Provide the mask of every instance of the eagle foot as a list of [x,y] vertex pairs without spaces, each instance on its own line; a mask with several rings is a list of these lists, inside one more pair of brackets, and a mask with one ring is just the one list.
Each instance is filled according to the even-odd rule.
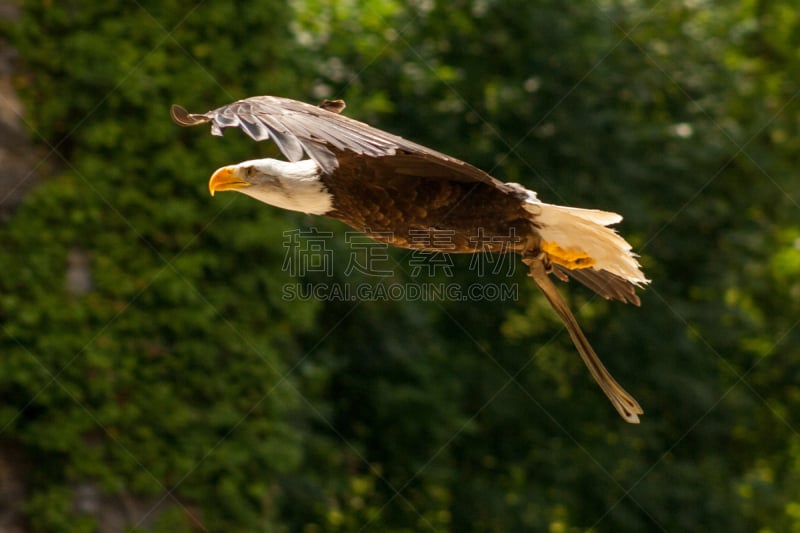
[[[542,264],[544,268],[544,272],[547,274],[553,273],[553,266],[547,253],[543,251],[539,250],[535,252],[532,251],[523,253],[522,260],[530,269],[536,261]],[[532,278],[534,275],[530,274]]]

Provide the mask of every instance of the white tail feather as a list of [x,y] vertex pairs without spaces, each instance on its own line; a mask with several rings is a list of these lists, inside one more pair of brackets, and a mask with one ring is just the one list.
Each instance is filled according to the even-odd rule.
[[637,285],[647,284],[649,280],[643,274],[630,244],[615,231],[607,226],[622,221],[622,216],[611,212],[589,209],[574,208],[544,203],[532,198],[525,202],[525,208],[534,215],[543,241],[554,244],[564,250],[574,252],[582,252],[594,261],[593,268],[613,273]]

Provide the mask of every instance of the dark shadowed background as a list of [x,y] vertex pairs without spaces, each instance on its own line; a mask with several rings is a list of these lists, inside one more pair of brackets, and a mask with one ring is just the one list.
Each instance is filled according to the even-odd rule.
[[[1,532],[251,531],[609,531],[791,531],[800,528],[800,186],[800,13],[793,2],[484,0],[244,1],[25,1],[3,4],[0,77],[0,526]],[[280,211],[234,193],[208,197],[207,179],[217,166],[278,153],[233,131],[214,139],[205,128],[183,130],[169,121],[169,105],[177,102],[198,113],[257,93],[311,100],[346,98],[347,114],[473,163],[503,180],[521,182],[549,202],[605,209],[625,215],[619,230],[632,242],[653,285],[642,293],[642,308],[606,302],[574,283],[562,287],[599,355],[647,412],[638,427],[619,419],[583,366],[567,334],[521,267],[486,277],[465,257],[452,258],[452,268],[417,269],[408,253],[390,250],[379,275],[351,267],[355,248],[344,227],[328,220]],[[512,298],[472,298],[332,297],[287,296],[286,287],[359,284],[408,286],[434,282],[457,287],[503,283],[519,288]],[[291,269],[292,238],[314,231],[326,236],[313,268]]]

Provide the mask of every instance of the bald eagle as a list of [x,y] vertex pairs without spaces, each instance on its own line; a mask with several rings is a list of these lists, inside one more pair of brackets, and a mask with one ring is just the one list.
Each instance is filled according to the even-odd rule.
[[[635,289],[648,283],[629,244],[609,226],[623,219],[618,213],[561,206],[541,202],[535,193],[516,183],[504,183],[467,163],[342,115],[343,100],[327,100],[318,106],[275,96],[258,96],[238,101],[203,114],[191,114],[181,107],[173,104],[170,115],[177,124],[187,127],[210,122],[212,135],[221,135],[224,128],[238,127],[255,141],[272,140],[287,160],[257,159],[223,167],[214,172],[209,182],[210,192],[233,190],[279,208],[335,218],[377,240],[401,248],[454,253],[517,252],[529,269],[529,273],[565,325],[572,340],[594,379],[626,422],[637,423],[643,411],[637,401],[620,386],[600,361],[548,274],[552,274],[565,282],[570,276],[603,297],[640,305]],[[414,238],[419,231],[447,232],[446,249],[437,247],[436,240]]]

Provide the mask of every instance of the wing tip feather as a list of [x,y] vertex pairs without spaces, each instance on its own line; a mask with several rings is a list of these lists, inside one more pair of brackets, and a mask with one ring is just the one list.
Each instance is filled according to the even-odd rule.
[[191,114],[183,107],[177,104],[173,104],[170,108],[170,114],[173,121],[177,124],[183,127],[188,127],[209,122],[210,118],[205,115],[199,114]]

